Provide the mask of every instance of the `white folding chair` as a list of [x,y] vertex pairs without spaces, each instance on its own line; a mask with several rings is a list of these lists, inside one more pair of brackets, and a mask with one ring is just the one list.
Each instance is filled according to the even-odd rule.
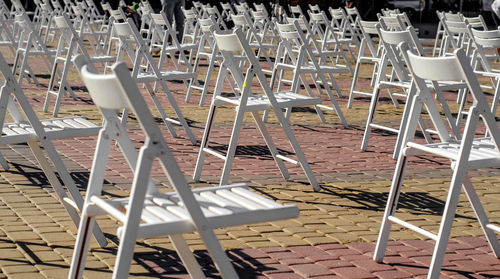
[[302,16],[306,17],[302,10],[302,8],[298,5],[294,5],[296,6],[289,5],[290,16],[295,18],[299,18]]
[[[424,50],[412,26],[405,31],[390,31],[382,30],[380,25],[375,26],[378,31],[380,44],[382,44],[383,52],[372,97],[361,148],[363,151],[366,150],[372,128],[379,129],[395,133],[399,136],[394,149],[394,158],[396,158],[400,150],[402,133],[407,122],[408,112],[408,100],[412,100],[416,90],[415,86],[412,82],[410,75],[406,69],[404,61],[397,46],[404,42],[421,55],[424,55]],[[389,91],[389,94],[395,104],[398,102],[395,96],[405,98],[407,102],[399,128],[388,127],[374,122],[374,120],[380,92],[381,88],[393,88],[395,87],[400,88],[402,92],[393,92]],[[462,82],[436,82],[427,84],[436,90],[436,98],[439,102],[443,110],[444,115],[456,138],[460,138],[460,133],[459,128],[455,125],[455,121],[444,97],[442,91],[458,90],[466,88],[466,84]],[[424,121],[420,120],[419,124],[428,143],[432,141],[431,135],[432,131],[427,129]],[[389,63],[391,65],[393,74],[390,79],[385,78]]]
[[[310,36],[313,37],[318,36],[321,49],[325,54],[330,52],[331,59],[331,63],[335,63],[337,65],[342,65],[349,69],[349,73],[353,73],[352,67],[350,63],[344,50],[344,45],[346,50],[348,49],[353,59],[356,60],[356,57],[349,47],[350,40],[346,40],[338,37],[338,35],[332,27],[324,11],[322,11],[319,13],[315,13],[308,11],[310,19],[310,29],[311,33]],[[345,63],[339,63],[341,58]]]
[[199,27],[197,22],[199,15],[195,10],[193,6],[193,8],[187,10],[183,8],[182,9],[185,19],[183,33],[182,41],[179,43],[185,44],[189,43],[193,44],[197,44],[199,39]]
[[264,41],[265,37],[256,28],[256,26],[248,14],[240,14],[236,15],[232,15],[232,20],[236,28],[241,28],[246,35],[246,39],[251,47],[257,51],[257,58],[263,57],[267,63],[268,67],[262,69],[268,73],[272,73],[273,65],[274,63],[271,57],[277,49],[277,45],[271,42]]
[[[319,63],[310,46],[310,42],[300,28],[299,22],[295,20],[293,24],[276,24],[278,28],[281,39],[278,49],[275,63],[270,83],[272,91],[274,88],[275,82],[277,79],[277,91],[281,93],[283,81],[287,81],[291,83],[291,92],[298,93],[300,83],[303,84],[308,95],[312,97],[314,96],[307,80],[307,74],[311,75],[314,84],[319,94],[322,93],[321,87],[317,81],[318,79],[321,84],[325,85],[325,90],[332,103],[333,107],[318,104],[315,108],[321,121],[325,121],[321,108],[335,111],[345,128],[347,123],[339,106],[336,99],[331,90],[326,78],[328,75],[334,83],[333,74],[346,73],[347,69]],[[293,76],[291,80],[284,79],[286,72],[293,71]],[[291,110],[289,109],[286,116],[289,117]]]
[[[17,31],[18,45],[15,58],[14,60],[13,71],[18,77],[19,84],[25,77],[28,81],[32,80],[38,86],[39,84],[37,79],[30,67],[28,61],[31,56],[41,57],[43,62],[50,72],[52,68],[53,56],[57,50],[49,49],[39,35],[37,31],[33,29],[33,24],[26,13],[15,15],[14,28]],[[67,88],[71,94],[73,94],[70,88]]]
[[[128,22],[122,23],[115,22],[112,28],[120,40],[120,46],[117,57],[117,61],[121,61],[128,58],[133,65],[132,76],[137,83],[144,83],[153,101],[165,124],[173,137],[177,136],[172,124],[181,125],[185,131],[192,144],[196,144],[196,140],[173,95],[169,89],[166,82],[173,80],[191,79],[195,77],[195,73],[176,70],[160,70],[152,56],[146,43],[140,35],[132,20],[128,18]],[[151,83],[159,83],[178,119],[173,119],[168,117],[162,105],[158,99]],[[124,125],[129,111],[125,110],[123,116],[123,123]]]
[[[53,116],[56,117],[58,113],[62,99],[66,92],[66,88],[71,88],[67,81],[67,78],[72,59],[79,53],[83,54],[88,60],[94,63],[99,63],[103,64],[115,61],[117,57],[104,55],[95,55],[91,56],[87,50],[87,45],[85,45],[82,39],[73,27],[72,22],[64,15],[62,16],[57,16],[53,18],[54,24],[53,28],[59,32],[60,36],[56,54],[54,60],[43,109],[44,112],[48,112],[50,101],[52,95],[56,95],[56,100],[54,105]],[[62,70],[58,69],[62,66]]]
[[[273,93],[255,55],[242,31],[238,28],[233,33],[225,34],[214,33],[215,40],[224,58],[220,68],[216,86],[209,112],[194,174],[194,180],[200,179],[206,153],[211,154],[225,161],[220,183],[222,185],[226,184],[229,179],[232,164],[234,160],[238,140],[245,112],[251,112],[254,120],[258,127],[266,143],[284,178],[288,179],[289,175],[283,161],[290,162],[301,166],[315,191],[320,189],[315,177],[298,143],[288,122],[283,114],[281,109],[288,109],[292,107],[318,105],[322,100],[289,92]],[[224,105],[236,107],[236,114],[229,146],[225,156],[209,147],[209,139],[214,123],[216,108]],[[263,111],[271,108],[276,115],[297,157],[297,161],[286,157],[279,153],[265,125],[262,121],[258,111]],[[221,95],[224,82],[226,78],[233,78],[240,93],[233,97],[228,97]],[[244,77],[242,69],[233,57],[233,52],[238,54],[243,53],[250,64]],[[264,94],[255,94],[251,88],[256,75]]]
[[381,53],[380,52],[380,43],[377,48],[372,38],[378,36],[378,32],[375,26],[378,24],[378,21],[363,21],[358,18],[357,21],[358,30],[361,35],[361,40],[352,81],[347,107],[352,109],[352,104],[354,100],[354,95],[371,96],[373,92],[367,92],[359,90],[356,88],[361,68],[362,65],[373,64],[373,70],[371,80],[371,86],[374,87],[377,78],[378,66],[379,66]]
[[[2,55],[0,54],[0,84],[2,84],[0,91],[0,126],[2,130],[0,137],[0,144],[6,145],[25,144],[29,146],[41,169],[44,173],[58,198],[70,216],[75,225],[79,225],[79,213],[83,205],[83,199],[75,183],[54,146],[52,140],[96,135],[101,128],[80,116],[40,120],[37,116],[22,89],[12,73],[11,69]],[[92,231],[100,247],[105,247],[107,242],[101,230],[97,227]],[[5,171],[10,167],[4,157],[0,153],[0,164]],[[5,122],[10,118],[12,122]]]
[[[191,277],[196,278],[206,278],[184,238],[183,233],[197,232],[205,244],[211,257],[223,278],[237,278],[238,276],[220,244],[213,230],[220,227],[232,226],[290,218],[298,216],[298,208],[293,205],[283,205],[250,191],[244,184],[237,184],[220,187],[199,189],[192,191],[171,152],[133,79],[125,63],[120,63],[113,68],[113,74],[104,76],[98,75],[80,59],[76,59],[82,77],[95,103],[105,119],[104,126],[99,135],[89,182],[83,214],[75,246],[70,272],[68,278],[81,278],[84,270],[89,243],[88,231],[92,228],[94,218],[98,215],[108,214],[124,224],[117,231],[120,242],[113,274],[113,278],[126,278],[128,275],[136,239],[164,235],[168,235]],[[134,173],[130,197],[110,200],[101,197],[106,167],[113,139],[117,141],[119,147]],[[146,138],[138,154],[132,142],[117,116],[117,109],[130,108],[136,115]],[[175,192],[162,194],[158,192],[151,179],[152,164],[155,160],[159,161]]]
[[338,35],[340,40],[349,42],[346,44],[348,51],[352,54],[356,54],[354,55],[355,61],[357,57],[356,52],[359,48],[360,42],[356,33],[351,25],[347,15],[346,15],[345,11],[341,8],[334,9],[330,7],[329,10],[331,17],[331,25]]
[[[160,71],[164,69],[169,58],[176,71],[185,71],[191,73],[195,77],[190,80],[195,85],[199,85],[196,77],[197,73],[193,71],[192,62],[194,56],[194,52],[198,47],[198,45],[193,43],[181,43],[177,40],[176,31],[172,28],[164,12],[150,14],[151,22],[149,29],[151,33],[150,49],[152,50],[160,48],[160,57],[158,61],[158,67]],[[189,90],[189,88],[186,79],[183,79],[184,83]],[[157,90],[158,83],[155,83],[154,90]],[[175,58],[177,54],[179,58]]]
[[[500,231],[500,227],[490,223],[467,173],[469,169],[491,167],[500,165],[500,132],[494,117],[489,109],[488,104],[473,70],[465,53],[462,49],[457,50],[452,57],[429,58],[417,56],[403,47],[403,53],[411,71],[418,90],[413,102],[408,123],[405,132],[403,149],[398,158],[386,207],[373,259],[379,262],[383,260],[392,222],[405,227],[436,241],[427,278],[439,278],[440,272],[462,187],[463,188],[493,252],[496,257],[500,259],[500,245],[494,231]],[[405,169],[410,156],[421,156],[426,154],[445,158],[450,160],[451,166],[453,172],[439,229],[437,235],[396,217],[396,211],[401,189]],[[447,128],[440,115],[431,95],[426,81],[438,82],[451,80],[456,81],[465,80],[475,103],[470,107],[462,141],[455,141],[449,136]],[[420,144],[413,141],[418,120],[424,105],[438,132],[440,142],[429,144]],[[490,137],[476,137],[479,119],[483,120]]]

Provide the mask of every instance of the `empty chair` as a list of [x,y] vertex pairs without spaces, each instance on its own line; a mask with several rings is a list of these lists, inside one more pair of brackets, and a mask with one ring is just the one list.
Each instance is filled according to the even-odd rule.
[[[0,137],[0,145],[27,144],[40,167],[46,176],[57,197],[68,213],[75,225],[79,225],[79,212],[83,207],[83,199],[74,181],[66,167],[61,157],[53,145],[52,140],[96,135],[100,127],[80,116],[40,120],[36,114],[19,84],[16,80],[9,65],[0,53],[0,84],[2,84],[0,91],[0,126],[2,130]],[[105,247],[107,242],[101,230],[97,227],[92,230],[100,246]],[[4,157],[0,153],[0,164],[5,171],[10,167]]]
[[[408,124],[404,133],[404,144],[399,156],[385,210],[373,259],[380,263],[383,259],[390,231],[393,222],[436,241],[427,278],[439,278],[441,268],[461,191],[463,188],[493,252],[496,257],[500,258],[500,245],[494,231],[500,231],[500,227],[489,222],[480,200],[468,175],[468,170],[477,168],[496,167],[500,166],[500,132],[496,121],[489,108],[485,97],[464,50],[460,49],[454,52],[454,56],[433,58],[421,57],[410,52],[405,48],[403,52],[418,89],[418,93],[412,106]],[[429,155],[449,159],[453,174],[451,178],[443,213],[437,234],[431,232],[408,222],[397,216],[396,211],[403,181],[404,173],[410,156],[422,156]],[[457,141],[450,137],[445,123],[443,122],[426,83],[430,81],[465,81],[475,102],[470,108],[462,140]],[[424,106],[438,131],[439,142],[431,144],[421,144],[413,141],[418,120]],[[478,126],[481,118],[490,136],[486,138],[478,135]]]
[[[172,80],[179,80],[196,78],[195,73],[191,72],[176,70],[160,70],[152,56],[145,42],[131,19],[128,19],[128,22],[120,23],[115,22],[113,28],[120,41],[120,48],[117,57],[117,61],[121,61],[127,57],[133,64],[132,76],[137,83],[144,83],[157,109],[161,116],[163,121],[169,130],[172,136],[176,137],[176,133],[172,125],[173,124],[182,126],[192,144],[196,144],[196,140],[173,95],[169,89],[166,82]],[[156,82],[160,85],[177,117],[176,119],[168,117],[162,105],[155,94],[152,83]],[[127,110],[124,110],[123,120],[125,123],[127,116]]]
[[[407,122],[408,104],[412,102],[416,89],[413,83],[402,59],[401,54],[397,46],[402,43],[406,43],[415,51],[420,55],[424,55],[424,50],[412,26],[405,31],[388,31],[381,29],[381,25],[376,25],[383,50],[371,102],[362,143],[361,149],[366,150],[372,128],[380,129],[398,134],[398,138],[394,150],[395,159],[400,151],[402,131],[403,131]],[[389,94],[395,104],[399,104],[395,96],[406,98],[407,101],[399,129],[385,126],[374,122],[380,91],[383,87],[389,89]],[[460,138],[460,132],[457,126],[446,101],[442,93],[443,91],[458,90],[463,89],[467,86],[462,82],[434,82],[427,85],[436,90],[436,98],[442,106],[443,112],[455,138]],[[421,120],[419,123],[428,142],[432,141],[430,134],[432,131],[427,130],[425,123]],[[392,74],[388,80],[386,74],[389,63],[392,67]],[[401,88],[401,92],[394,92],[390,91],[391,88]]]
[[378,65],[379,67],[381,53],[380,52],[380,44],[377,48],[371,37],[378,36],[378,32],[376,28],[378,21],[363,21],[358,19],[356,20],[361,39],[360,46],[356,63],[353,77],[347,107],[351,109],[354,100],[354,95],[371,96],[373,92],[367,92],[357,89],[360,71],[362,65],[371,64],[373,65],[373,70],[371,80],[371,86],[373,87],[377,79],[376,75],[378,71]]
[[[48,112],[51,95],[56,95],[56,100],[54,105],[53,116],[57,116],[60,106],[62,98],[70,86],[67,81],[72,59],[79,53],[83,54],[88,60],[94,63],[108,63],[116,60],[116,57],[104,55],[90,55],[82,39],[74,28],[71,22],[65,15],[61,16],[57,16],[53,18],[54,24],[53,28],[59,32],[60,34],[59,42],[55,56],[43,109],[44,112]],[[63,69],[59,69],[61,65]]]
[[[251,112],[254,120],[266,143],[284,178],[288,179],[289,175],[284,163],[289,162],[302,167],[310,183],[316,191],[320,189],[315,177],[289,124],[281,110],[293,107],[319,105],[321,99],[289,92],[273,93],[263,72],[258,60],[240,28],[232,33],[226,34],[213,33],[218,47],[224,58],[220,68],[214,93],[207,120],[193,177],[195,181],[200,179],[205,157],[207,153],[225,161],[220,183],[223,186],[228,181],[237,146],[240,131],[242,127],[243,116],[247,112]],[[220,106],[229,106],[236,107],[236,113],[229,145],[225,155],[210,148],[210,135],[213,127],[216,109]],[[273,110],[295,153],[297,160],[287,157],[279,153],[270,134],[261,119],[259,111],[269,110]],[[224,82],[228,77],[234,79],[239,93],[232,97],[221,95]],[[233,53],[243,53],[250,64],[245,75],[242,69],[234,58]],[[255,76],[263,90],[263,94],[258,94],[251,89]]]
[[[321,87],[316,80],[318,80],[325,85],[325,89],[331,101],[333,106],[317,105],[315,108],[321,121],[325,121],[321,108],[332,110],[336,112],[343,125],[347,127],[347,122],[344,117],[335,97],[332,92],[327,82],[328,75],[334,83],[336,81],[332,76],[333,74],[346,73],[347,69],[319,63],[310,46],[307,38],[300,28],[300,24],[296,21],[292,24],[277,24],[281,39],[276,56],[276,61],[271,79],[271,89],[274,89],[275,80],[278,80],[277,92],[282,91],[282,84],[285,79],[284,75],[288,72],[293,72],[293,76],[291,80],[291,92],[298,93],[301,82],[304,86],[309,96],[314,96],[307,80],[307,75],[310,75],[318,93],[321,93]],[[321,48],[316,50],[321,52]],[[287,110],[288,115],[291,110]]]
[[[192,278],[205,278],[182,233],[198,232],[211,257],[223,278],[237,278],[238,276],[220,244],[213,230],[220,227],[232,226],[290,218],[298,216],[298,208],[293,205],[282,205],[257,194],[241,184],[220,187],[199,189],[192,191],[178,165],[137,86],[124,62],[113,67],[113,73],[105,76],[97,75],[89,65],[85,65],[85,61],[77,59],[77,63],[84,81],[106,124],[100,132],[96,148],[82,217],[73,255],[69,278],[81,278],[84,270],[89,244],[89,230],[92,226],[97,215],[107,214],[120,221],[123,225],[118,228],[117,235],[120,240],[113,274],[113,278],[127,278],[129,271],[136,239],[164,235],[168,236]],[[101,196],[111,144],[115,139],[133,172],[134,176],[129,197],[110,200]],[[145,136],[145,141],[138,154],[124,127],[120,125],[120,121],[117,116],[117,110],[127,108],[134,110]],[[151,179],[152,164],[155,159],[159,162],[174,191],[163,194],[158,192]]]

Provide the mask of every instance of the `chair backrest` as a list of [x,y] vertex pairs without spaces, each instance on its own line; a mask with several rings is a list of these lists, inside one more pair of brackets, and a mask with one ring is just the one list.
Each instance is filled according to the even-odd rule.
[[479,62],[484,70],[488,72],[493,72],[493,68],[490,64],[490,60],[485,53],[485,49],[493,49],[496,57],[498,57],[497,49],[500,48],[500,30],[489,30],[487,31],[474,29],[471,25],[468,25],[469,33],[471,37],[475,47],[473,52],[471,66],[472,64],[474,69],[477,69],[478,63]]
[[405,30],[408,27],[404,23],[399,16],[379,16],[379,21],[384,30],[399,31]]
[[[392,65],[393,69],[397,76],[400,81],[409,81],[410,79],[409,75],[404,66],[404,62],[401,54],[398,47],[401,43],[406,43],[411,49],[416,51],[420,55],[424,55],[424,50],[419,40],[417,35],[412,27],[408,27],[406,31],[390,31],[382,29],[381,25],[377,25],[376,27],[378,31],[380,40],[384,50],[382,57],[382,59],[388,59]],[[381,69],[380,73],[385,73],[385,69]]]
[[290,13],[291,17],[298,18],[301,16],[304,16],[304,14],[300,6],[298,5],[294,5],[296,6],[289,6]]
[[[481,117],[498,151],[500,150],[500,131],[494,117],[490,111],[488,103],[477,78],[470,64],[468,57],[462,49],[456,50],[453,56],[445,57],[422,57],[411,52],[403,47],[403,55],[411,72],[419,91],[429,94],[429,89],[425,81],[460,81],[465,80],[474,101],[469,113],[466,128],[464,132],[464,141],[471,140],[470,137],[476,133],[477,122],[475,125],[468,125],[473,117],[477,118]],[[445,141],[449,140],[448,130],[438,130],[441,139]],[[437,119],[431,118],[434,123],[442,121],[438,113]]]

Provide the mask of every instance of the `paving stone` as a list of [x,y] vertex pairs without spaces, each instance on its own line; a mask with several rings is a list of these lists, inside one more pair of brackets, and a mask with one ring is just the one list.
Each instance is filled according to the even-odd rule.
[[299,265],[294,265],[290,267],[298,274],[308,278],[310,277],[326,275],[332,274],[330,270],[320,265],[314,264],[297,264]]

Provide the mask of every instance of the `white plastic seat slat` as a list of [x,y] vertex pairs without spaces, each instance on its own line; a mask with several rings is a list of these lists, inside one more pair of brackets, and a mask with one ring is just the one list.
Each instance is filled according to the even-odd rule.
[[283,206],[282,205],[270,199],[261,196],[247,189],[238,187],[239,188],[232,188],[231,191],[239,195],[249,199],[255,202],[263,205],[269,208],[277,208],[281,206]]
[[[207,217],[212,217],[216,216],[216,214],[208,209],[207,207],[206,209],[206,205],[200,204],[200,207],[202,211],[206,218]],[[181,199],[177,196],[172,195],[171,197],[170,195],[170,200],[174,202],[180,206],[180,207],[184,208],[184,203],[180,200]]]
[[[146,211],[153,215],[161,221],[159,222],[172,221],[178,221],[179,217],[173,214],[162,207],[158,206],[154,203],[152,201],[146,200],[145,203],[144,211],[142,212]],[[140,218],[144,218],[144,216]]]
[[216,191],[216,194],[225,198],[243,207],[251,210],[264,209],[265,207],[252,201],[245,198],[226,189],[222,190],[220,190]]
[[87,128],[86,126],[82,125],[83,124],[77,122],[72,119],[64,119],[63,121],[69,125],[74,128]]
[[236,213],[245,211],[247,210],[243,208],[239,205],[218,195],[211,191],[205,191],[198,194],[200,195],[200,196],[215,203],[221,207],[224,208],[231,210],[231,211]]
[[82,117],[75,117],[77,118],[73,118],[73,120],[85,126],[90,127],[98,127],[98,126]]
[[29,134],[31,133],[26,130],[22,128],[18,127],[13,127],[12,130],[16,132],[18,134]]
[[217,204],[210,200],[206,199],[198,194],[194,194],[195,197],[202,207],[202,209],[205,207],[210,211],[217,215],[229,215],[233,213],[234,212],[226,208],[218,206]]
[[60,120],[53,120],[52,123],[57,126],[64,129],[65,128],[73,128],[72,126]]
[[163,208],[172,213],[180,218],[185,219],[189,219],[190,217],[189,213],[187,212],[185,208],[182,207],[175,204],[175,203],[168,199],[164,197],[155,197],[154,199],[153,197],[153,202]]
[[4,133],[8,136],[12,136],[17,135],[17,133],[9,128],[10,127],[3,127],[2,132]]

